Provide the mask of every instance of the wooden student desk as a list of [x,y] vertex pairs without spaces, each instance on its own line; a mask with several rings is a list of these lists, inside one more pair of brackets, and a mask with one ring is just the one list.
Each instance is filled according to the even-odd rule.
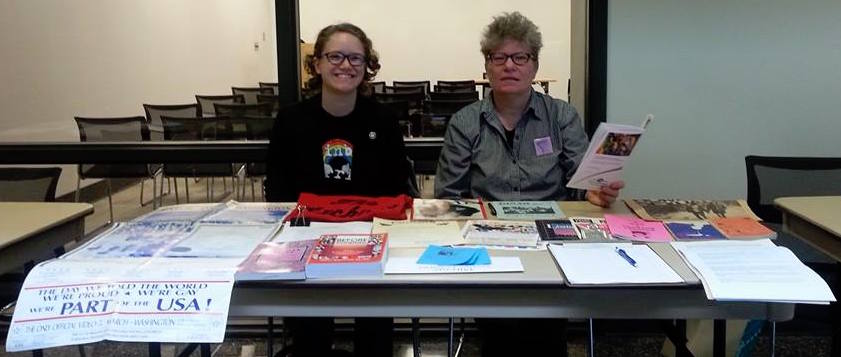
[[781,210],[783,219],[783,230],[808,243],[837,261],[841,262],[841,196],[816,196],[814,197],[784,197],[775,199],[774,204]]
[[[775,199],[774,204],[782,211],[783,225],[783,231],[791,234],[809,244],[838,262],[841,262],[841,196],[815,196],[811,197],[783,197]],[[830,356],[841,356],[841,308],[835,303],[833,327],[832,347],[830,352]],[[836,272],[841,276],[841,269],[836,262]]]
[[84,232],[84,217],[94,212],[93,205],[86,203],[28,202],[0,202],[0,274],[22,267],[25,263],[47,257],[57,248],[70,241],[80,239]]

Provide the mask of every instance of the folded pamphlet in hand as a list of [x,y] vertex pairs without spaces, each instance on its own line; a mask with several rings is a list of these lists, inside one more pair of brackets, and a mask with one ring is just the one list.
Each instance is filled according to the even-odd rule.
[[629,125],[602,122],[598,127],[578,168],[569,181],[566,187],[587,190],[596,190],[620,179],[624,165],[648,124],[654,119],[650,113],[640,127]]

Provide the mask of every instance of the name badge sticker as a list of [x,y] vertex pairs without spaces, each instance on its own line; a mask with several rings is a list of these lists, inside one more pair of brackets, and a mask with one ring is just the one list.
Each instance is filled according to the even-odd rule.
[[548,137],[543,137],[535,139],[534,142],[535,151],[537,156],[542,156],[547,155],[552,153],[553,151],[552,143],[550,137],[546,136]]

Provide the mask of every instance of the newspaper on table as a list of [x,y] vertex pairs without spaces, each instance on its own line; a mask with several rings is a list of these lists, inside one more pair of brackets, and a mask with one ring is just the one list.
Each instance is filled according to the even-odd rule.
[[567,187],[586,190],[597,190],[610,183],[621,179],[623,169],[626,162],[648,124],[654,119],[650,113],[640,127],[620,124],[602,122],[598,127],[576,171],[568,182]]
[[232,264],[220,264],[215,261],[190,259],[176,264],[161,264],[153,259],[122,259],[74,260],[56,259],[39,264],[28,275],[19,296],[6,341],[6,351],[13,352],[95,342],[105,340],[136,342],[218,343],[223,342],[234,276],[235,268]]

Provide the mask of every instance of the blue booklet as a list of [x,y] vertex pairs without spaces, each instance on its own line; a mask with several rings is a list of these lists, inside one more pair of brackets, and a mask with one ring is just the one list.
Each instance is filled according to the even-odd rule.
[[722,239],[726,237],[711,224],[705,221],[671,221],[664,223],[668,229],[677,240],[699,240]]
[[446,265],[486,265],[491,263],[491,261],[486,248],[482,247],[474,248],[430,245],[419,258],[417,264]]

